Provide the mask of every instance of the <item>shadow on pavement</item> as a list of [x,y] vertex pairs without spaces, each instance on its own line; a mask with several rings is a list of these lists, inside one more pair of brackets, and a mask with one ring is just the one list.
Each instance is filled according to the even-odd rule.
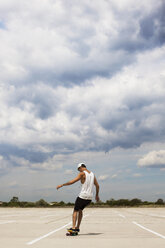
[[100,235],[104,233],[87,233],[83,234],[78,234],[82,236],[83,235]]

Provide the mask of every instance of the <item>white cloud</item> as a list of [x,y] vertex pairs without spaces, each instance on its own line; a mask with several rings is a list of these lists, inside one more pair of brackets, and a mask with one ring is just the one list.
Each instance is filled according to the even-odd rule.
[[28,160],[21,157],[14,156],[10,156],[10,161],[17,164],[18,165],[22,167],[29,167],[29,169],[36,170],[43,170],[54,171],[62,168],[63,164],[62,165],[62,161],[60,161],[60,156],[56,155],[52,157],[50,157],[46,160],[44,162],[36,163],[33,162],[33,163]]
[[141,177],[143,175],[139,173],[135,173],[134,172],[133,177]]
[[114,174],[110,177],[113,178],[115,178],[119,175],[115,174]]
[[22,167],[30,166],[30,161],[27,160],[23,158],[14,156],[10,156],[11,161],[17,164],[18,165],[24,166]]
[[114,174],[110,176],[109,174],[104,174],[106,175],[101,175],[97,178],[101,181],[104,181],[109,178],[113,178],[111,179],[116,178],[117,178],[118,175],[116,174]]
[[13,181],[12,181],[9,183],[8,184],[9,187],[14,187],[18,186],[18,184],[15,180]]
[[[0,13],[7,29],[1,31],[1,39],[0,43],[1,49],[1,61],[0,63],[3,73],[0,78],[7,83],[13,82],[17,85],[22,85],[22,82],[27,83],[36,84],[36,81],[44,80],[49,81],[53,84],[66,83],[76,83],[92,77],[101,75],[106,76],[111,75],[136,58],[136,51],[146,49],[149,41],[140,36],[140,22],[147,14],[159,9],[162,1],[158,0],[156,3],[152,0],[142,3],[138,2],[135,7],[133,1],[97,1],[97,3],[92,1],[75,1],[71,3],[64,0],[48,1],[42,1],[37,0],[22,2],[18,0],[12,1],[8,1],[2,0],[0,6]],[[152,41],[154,46],[158,46],[158,41]]]
[[9,161],[2,156],[0,154],[0,174],[3,173],[5,173],[10,169],[11,165]]
[[152,151],[145,155],[140,159],[139,159],[137,164],[138,164],[139,167],[143,167],[160,168],[164,168],[165,166],[165,150],[161,150],[159,151]]
[[[55,89],[51,86],[47,85],[43,83],[39,83],[29,88],[25,86],[18,88],[14,86],[1,86],[1,95],[0,99],[1,107],[0,113],[2,118],[0,136],[1,141],[22,148],[45,153],[56,151],[56,153],[73,152],[77,152],[83,150],[109,150],[116,146],[120,146],[124,148],[139,146],[144,142],[159,141],[163,138],[162,134],[164,129],[164,114],[163,116],[165,90],[163,83],[164,78],[161,74],[164,69],[163,57],[165,56],[163,49],[158,49],[139,55],[137,63],[125,68],[123,71],[112,78],[107,79],[103,78],[97,78],[87,81],[85,85],[77,86],[70,88],[66,88],[62,86]],[[147,64],[148,68],[144,66]]]
[[77,168],[78,163],[79,163],[83,161],[89,170],[94,170],[95,172],[95,168],[93,168],[93,164],[97,164],[108,163],[109,156],[107,155],[103,152],[80,152],[76,153],[62,154],[58,154],[51,156],[50,155],[47,159],[47,153],[46,155],[46,159],[42,159],[44,160],[40,162],[34,162],[30,161],[30,157],[29,159],[22,158],[24,157],[19,157],[14,155],[10,155],[10,157],[7,161],[10,165],[23,167],[24,168],[28,168],[30,169],[30,173],[35,173],[36,170],[45,170],[49,171],[53,170],[57,170],[61,171],[62,167],[63,169],[65,174],[71,174],[78,173]]
[[107,179],[108,177],[109,179],[109,175],[105,174],[107,175],[101,175],[97,178],[101,181],[103,181]]
[[32,163],[30,167],[32,169],[34,169],[39,170],[37,169],[45,170],[49,170],[53,171],[56,170],[61,169],[63,165],[61,161],[59,161],[57,157],[55,156],[57,155],[53,156],[52,158],[48,158],[46,161],[39,163]]
[[[29,166],[54,169],[50,165],[55,154],[66,154],[71,153],[76,154],[87,151],[108,151],[116,147],[130,148],[137,147],[146,142],[164,141],[164,106],[165,102],[164,75],[164,58],[165,54],[163,44],[158,42],[156,34],[150,41],[152,46],[148,47],[148,40],[141,36],[142,20],[146,18],[150,18],[149,13],[161,24],[156,11],[160,10],[161,0],[156,3],[152,0],[138,2],[135,7],[133,1],[98,1],[97,3],[88,1],[69,3],[65,1],[41,1],[36,0],[24,3],[15,0],[14,4],[9,1],[0,1],[0,12],[6,28],[0,30],[1,34],[0,47],[1,45],[0,64],[2,71],[0,78],[0,114],[1,118],[0,127],[0,145],[7,145],[3,155],[9,156],[15,153],[19,163]],[[25,156],[26,152],[33,153],[31,161]],[[33,162],[40,159],[39,163]]]
[[[165,97],[164,79],[165,81],[164,62],[165,53],[164,44],[164,22],[165,10],[163,0],[149,0],[136,2],[131,0],[92,1],[38,0],[28,1],[12,0],[0,0],[0,7],[0,66],[1,70],[0,79],[0,172],[2,185],[12,182],[21,180],[19,187],[21,194],[26,194],[22,186],[25,180],[29,191],[29,198],[36,193],[32,188],[42,188],[44,176],[51,178],[50,186],[54,187],[54,182],[62,179],[71,173],[78,173],[77,164],[83,160],[89,170],[93,171],[100,180],[110,179],[115,182],[120,177],[119,166],[123,171],[130,170],[128,175],[137,175],[132,166],[141,155],[156,149],[161,150],[165,149],[160,143],[165,141],[164,115]],[[117,148],[116,155],[106,152]],[[36,197],[42,197],[43,193],[42,189]],[[137,156],[132,156],[132,151],[137,150]],[[143,145],[147,143],[147,147],[143,150]],[[17,185],[13,191],[17,193]],[[7,193],[1,191],[6,198]],[[31,179],[32,185],[28,186]],[[159,142],[159,145],[151,146]],[[121,159],[124,163],[121,167]],[[164,165],[158,165],[163,169]],[[109,198],[109,187],[107,193]],[[8,174],[8,181],[5,179]],[[70,196],[64,194],[66,198]]]
[[73,173],[73,170],[67,169],[69,170],[65,170],[65,174],[70,175],[74,174]]

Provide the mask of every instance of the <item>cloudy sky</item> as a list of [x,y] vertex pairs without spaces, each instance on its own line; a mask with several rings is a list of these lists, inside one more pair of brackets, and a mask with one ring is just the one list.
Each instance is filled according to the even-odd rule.
[[73,201],[80,190],[80,183],[56,191],[56,185],[69,181],[77,175],[77,163],[84,162],[90,170],[94,172],[100,184],[100,196],[101,200],[125,198],[137,198],[154,201],[160,198],[165,198],[165,76],[165,3],[160,0],[146,0],[142,1],[126,0],[99,0],[95,1],[79,0],[32,0],[28,1],[14,0],[1,0],[0,5],[0,150],[0,200],[8,201],[14,196],[18,196],[20,200],[28,200],[35,201],[42,198],[48,201]]

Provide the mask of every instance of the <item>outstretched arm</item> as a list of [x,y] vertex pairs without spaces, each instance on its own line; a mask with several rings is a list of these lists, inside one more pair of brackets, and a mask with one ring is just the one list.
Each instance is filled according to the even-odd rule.
[[83,172],[79,173],[79,175],[75,178],[68,182],[57,186],[56,188],[57,190],[62,187],[65,186],[67,186],[73,184],[81,179],[82,173]]
[[96,177],[94,177],[94,184],[96,188],[96,194],[95,198],[97,202],[100,200],[99,197],[99,185],[97,181]]

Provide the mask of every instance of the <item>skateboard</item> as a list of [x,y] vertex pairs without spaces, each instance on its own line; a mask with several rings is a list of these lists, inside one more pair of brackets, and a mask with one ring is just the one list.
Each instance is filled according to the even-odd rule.
[[66,232],[66,236],[77,236],[78,234],[78,232],[77,231],[73,231],[69,230],[71,231],[68,230],[67,234]]

